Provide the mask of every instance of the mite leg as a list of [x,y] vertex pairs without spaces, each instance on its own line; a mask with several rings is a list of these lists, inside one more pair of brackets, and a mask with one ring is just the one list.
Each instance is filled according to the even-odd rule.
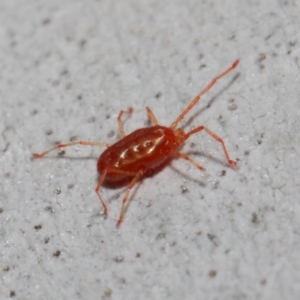
[[228,163],[231,167],[236,167],[237,163],[233,160],[231,159],[229,155],[226,147],[224,142],[222,138],[221,138],[204,126],[200,126],[192,130],[186,134],[186,139],[187,139],[192,135],[203,130],[207,133],[217,141],[220,143],[221,143],[226,159]]
[[158,122],[152,111],[149,107],[146,107],[147,113],[149,118],[154,125],[158,125]]
[[205,168],[200,165],[193,160],[188,156],[184,154],[178,152],[174,152],[173,154],[172,152],[172,156],[179,158],[182,158],[190,162],[196,167],[201,170],[205,170]]
[[33,153],[33,157],[36,158],[41,158],[43,157],[50,152],[54,151],[54,150],[63,148],[76,145],[80,145],[97,146],[102,146],[109,147],[110,145],[110,144],[98,142],[84,141],[74,141],[76,142],[72,142],[63,144],[59,144],[52,148],[48,150],[41,153]]
[[107,210],[108,212],[107,206],[104,201],[99,192],[100,188],[102,187],[103,183],[105,180],[107,173],[115,173],[122,174],[124,175],[133,177],[136,176],[136,173],[113,169],[114,168],[108,168],[104,170],[104,171],[101,175],[97,184],[95,191],[103,207],[104,211],[104,215],[107,216]]
[[135,176],[128,186],[122,202],[122,205],[120,214],[119,219],[117,223],[117,227],[119,227],[122,222],[124,215],[125,209],[125,205],[128,199],[128,198],[130,191],[132,188],[142,176],[144,172],[144,170],[140,170]]
[[105,179],[107,173],[107,169],[105,169],[105,170],[101,175],[97,185],[95,189],[95,191],[103,207],[104,211],[104,215],[107,216],[107,207],[99,192],[100,189]]
[[124,129],[123,123],[121,118],[124,113],[126,113],[130,115],[131,113],[132,115],[133,110],[134,109],[130,107],[127,111],[121,110],[118,116],[118,122],[121,135],[124,138],[126,135]]
[[178,126],[177,125],[185,116],[200,100],[203,95],[208,92],[211,88],[218,80],[226,75],[234,69],[238,65],[239,61],[240,60],[236,60],[230,67],[223,72],[217,76],[200,92],[193,100],[188,106],[170,126],[173,130],[174,129]]

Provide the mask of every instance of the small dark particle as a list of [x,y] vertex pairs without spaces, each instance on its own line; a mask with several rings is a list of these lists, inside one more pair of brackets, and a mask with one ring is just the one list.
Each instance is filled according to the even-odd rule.
[[61,190],[60,189],[56,189],[55,192],[55,194],[59,195],[60,193],[61,195]]
[[10,291],[10,297],[15,297],[16,295],[15,291]]
[[96,120],[95,116],[90,117],[87,121],[89,123],[94,123]]
[[54,133],[53,132],[51,129],[47,129],[49,130],[46,130],[46,135],[48,135],[48,136]]
[[110,138],[114,136],[115,135],[115,131],[114,130],[110,130],[107,136]]
[[226,170],[222,170],[220,176],[225,176],[226,174]]
[[157,99],[161,97],[162,93],[160,92],[159,92],[155,95],[155,99],[156,97]]
[[79,46],[82,48],[84,48],[87,42],[85,39],[83,39],[79,42]]
[[5,148],[1,151],[5,153],[7,150],[10,144],[8,142],[5,147]]
[[42,24],[45,25],[47,25],[51,23],[51,18],[47,17],[48,18],[44,18],[42,21]]
[[183,185],[181,185],[181,192],[184,193],[185,193],[189,191],[187,187]]
[[231,103],[230,105],[229,103],[228,109],[231,111],[235,111],[237,109],[237,105],[235,103]]
[[261,282],[261,286],[262,284],[263,286],[267,284],[267,280],[266,279],[262,279],[264,280],[261,280],[260,284]]
[[159,233],[156,237],[157,241],[158,240],[165,238],[166,234],[164,233]]
[[51,213],[54,213],[54,209],[50,206],[46,206],[48,207],[45,207],[45,211],[47,211]]
[[34,229],[39,230],[42,228],[42,225],[38,224],[39,225],[35,225],[34,228]]
[[212,278],[216,277],[217,273],[217,271],[216,270],[212,270],[209,272],[209,276]]
[[106,297],[110,297],[112,293],[112,290],[110,289],[106,289],[104,293],[104,294]]
[[66,151],[61,149],[58,151],[58,155],[60,156],[64,156],[66,153]]
[[124,261],[124,257],[122,256],[118,256],[114,258],[115,262],[120,263]]
[[207,236],[209,239],[210,240],[211,240],[214,245],[214,246],[218,246],[219,245],[218,240],[216,236],[216,235],[208,233]]
[[258,224],[259,222],[258,214],[255,212],[254,213],[253,211],[252,216],[251,222],[255,224]]
[[60,149],[58,153],[59,156],[64,156],[66,152],[65,151],[65,150]]
[[61,76],[65,76],[69,74],[69,73],[68,69],[64,69],[60,74]]
[[61,253],[61,252],[62,251],[58,250],[54,252],[53,255],[55,257],[59,257]]
[[262,53],[261,53],[258,58],[259,63],[260,62],[266,59],[266,54]]

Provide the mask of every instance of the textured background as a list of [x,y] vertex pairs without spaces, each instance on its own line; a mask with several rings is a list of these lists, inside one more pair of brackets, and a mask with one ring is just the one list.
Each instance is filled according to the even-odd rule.
[[[300,299],[300,210],[299,187],[300,121],[299,46],[300,10],[298,1],[250,1],[228,0],[221,1],[177,0],[78,1],[70,0],[0,0],[0,155],[1,172],[0,191],[0,299],[244,299]],[[102,148],[78,147],[66,149],[65,157],[59,157],[57,152],[42,160],[33,160],[30,154],[52,147],[56,142],[80,139],[113,142],[120,138],[116,120],[119,110],[134,106],[134,113],[125,123],[126,132],[148,125],[145,106],[150,106],[161,124],[170,125],[202,87],[237,58],[242,59],[239,67],[215,86],[188,116],[186,130],[202,123],[224,138],[232,157],[239,160],[239,170],[228,168],[219,144],[203,133],[193,136],[184,147],[185,152],[194,152],[193,158],[207,168],[207,172],[201,172],[185,161],[177,160],[154,177],[145,179],[133,192],[121,229],[115,228],[124,189],[101,189],[109,208],[109,217],[105,220],[94,189],[98,178],[95,165]]]

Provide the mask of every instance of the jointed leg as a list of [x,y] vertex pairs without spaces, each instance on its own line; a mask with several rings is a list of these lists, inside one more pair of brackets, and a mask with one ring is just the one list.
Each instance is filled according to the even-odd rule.
[[63,144],[59,144],[52,148],[48,150],[41,153],[33,153],[33,157],[36,158],[41,158],[43,157],[50,152],[54,151],[54,150],[63,148],[76,145],[80,145],[97,146],[103,146],[108,147],[111,145],[107,143],[96,142],[86,141],[74,141],[76,142],[72,142]]
[[120,132],[123,138],[124,137],[126,136],[124,129],[123,123],[121,119],[122,115],[125,113],[130,114],[128,115],[132,114],[133,110],[134,109],[130,107],[127,111],[121,110],[118,117],[118,120]]
[[107,173],[111,173],[122,174],[126,176],[129,176],[134,177],[132,181],[128,187],[124,198],[123,200],[121,212],[117,225],[118,227],[121,223],[124,215],[124,206],[126,201],[127,201],[130,190],[139,179],[142,176],[143,172],[141,171],[136,174],[136,173],[119,170],[117,170],[110,168],[108,168],[104,170],[99,179],[98,183],[95,189],[95,191],[103,207],[104,211],[104,215],[107,216],[107,212],[108,212],[107,206],[101,196],[99,192],[99,191],[103,184],[107,175]]
[[177,152],[176,152],[171,155],[178,158],[182,158],[190,162],[196,167],[201,170],[205,170],[205,168],[200,165],[193,160],[188,156],[184,154]]
[[158,122],[154,115],[152,111],[149,107],[146,107],[148,116],[151,121],[154,125],[158,125]]
[[222,138],[221,138],[204,126],[200,126],[192,130],[186,134],[186,139],[187,139],[192,135],[203,130],[207,133],[222,145],[225,156],[227,161],[230,166],[235,167],[237,165],[235,161],[230,158],[226,147],[224,142]]
[[125,208],[125,204],[128,199],[128,198],[130,191],[132,188],[142,176],[144,172],[143,170],[140,170],[135,176],[127,188],[126,192],[123,199],[122,204],[121,210],[118,222],[117,221],[117,226],[121,226],[120,225],[122,222],[124,216]]
[[174,129],[178,126],[177,125],[185,116],[197,103],[206,92],[211,89],[211,88],[218,80],[226,75],[230,72],[238,65],[239,61],[240,60],[236,60],[231,66],[219,75],[214,78],[202,91],[198,94],[188,106],[170,126],[173,130]]
[[101,175],[97,185],[95,189],[95,193],[96,192],[101,203],[103,207],[104,211],[104,215],[107,216],[107,207],[99,192],[100,189],[105,179],[107,172],[107,168]]

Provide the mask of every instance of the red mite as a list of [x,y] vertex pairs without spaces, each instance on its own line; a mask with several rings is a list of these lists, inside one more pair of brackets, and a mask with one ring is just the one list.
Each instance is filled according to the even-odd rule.
[[159,125],[153,113],[149,107],[146,107],[148,116],[154,126],[139,129],[126,136],[121,118],[124,113],[131,114],[133,110],[131,107],[128,111],[120,111],[118,118],[119,128],[121,133],[122,139],[112,145],[104,143],[85,141],[78,141],[64,144],[60,144],[42,153],[34,153],[33,158],[41,158],[53,150],[75,145],[106,146],[107,148],[100,156],[97,163],[97,169],[100,176],[98,183],[95,190],[103,206],[104,211],[104,215],[107,215],[107,207],[99,192],[104,182],[111,183],[116,183],[124,181],[130,182],[123,198],[121,210],[117,225],[120,225],[124,216],[125,206],[132,188],[142,177],[151,175],[165,165],[171,158],[182,158],[190,162],[200,170],[206,170],[186,155],[178,151],[185,141],[192,135],[203,130],[221,144],[227,161],[230,166],[235,167],[237,163],[230,158],[223,139],[221,138],[204,126],[197,127],[187,133],[181,128],[176,128],[178,124],[194,106],[198,103],[200,99],[219,79],[227,74],[235,68],[238,64],[240,60],[236,60],[230,67],[211,81],[194,99],[172,124],[168,127]]

